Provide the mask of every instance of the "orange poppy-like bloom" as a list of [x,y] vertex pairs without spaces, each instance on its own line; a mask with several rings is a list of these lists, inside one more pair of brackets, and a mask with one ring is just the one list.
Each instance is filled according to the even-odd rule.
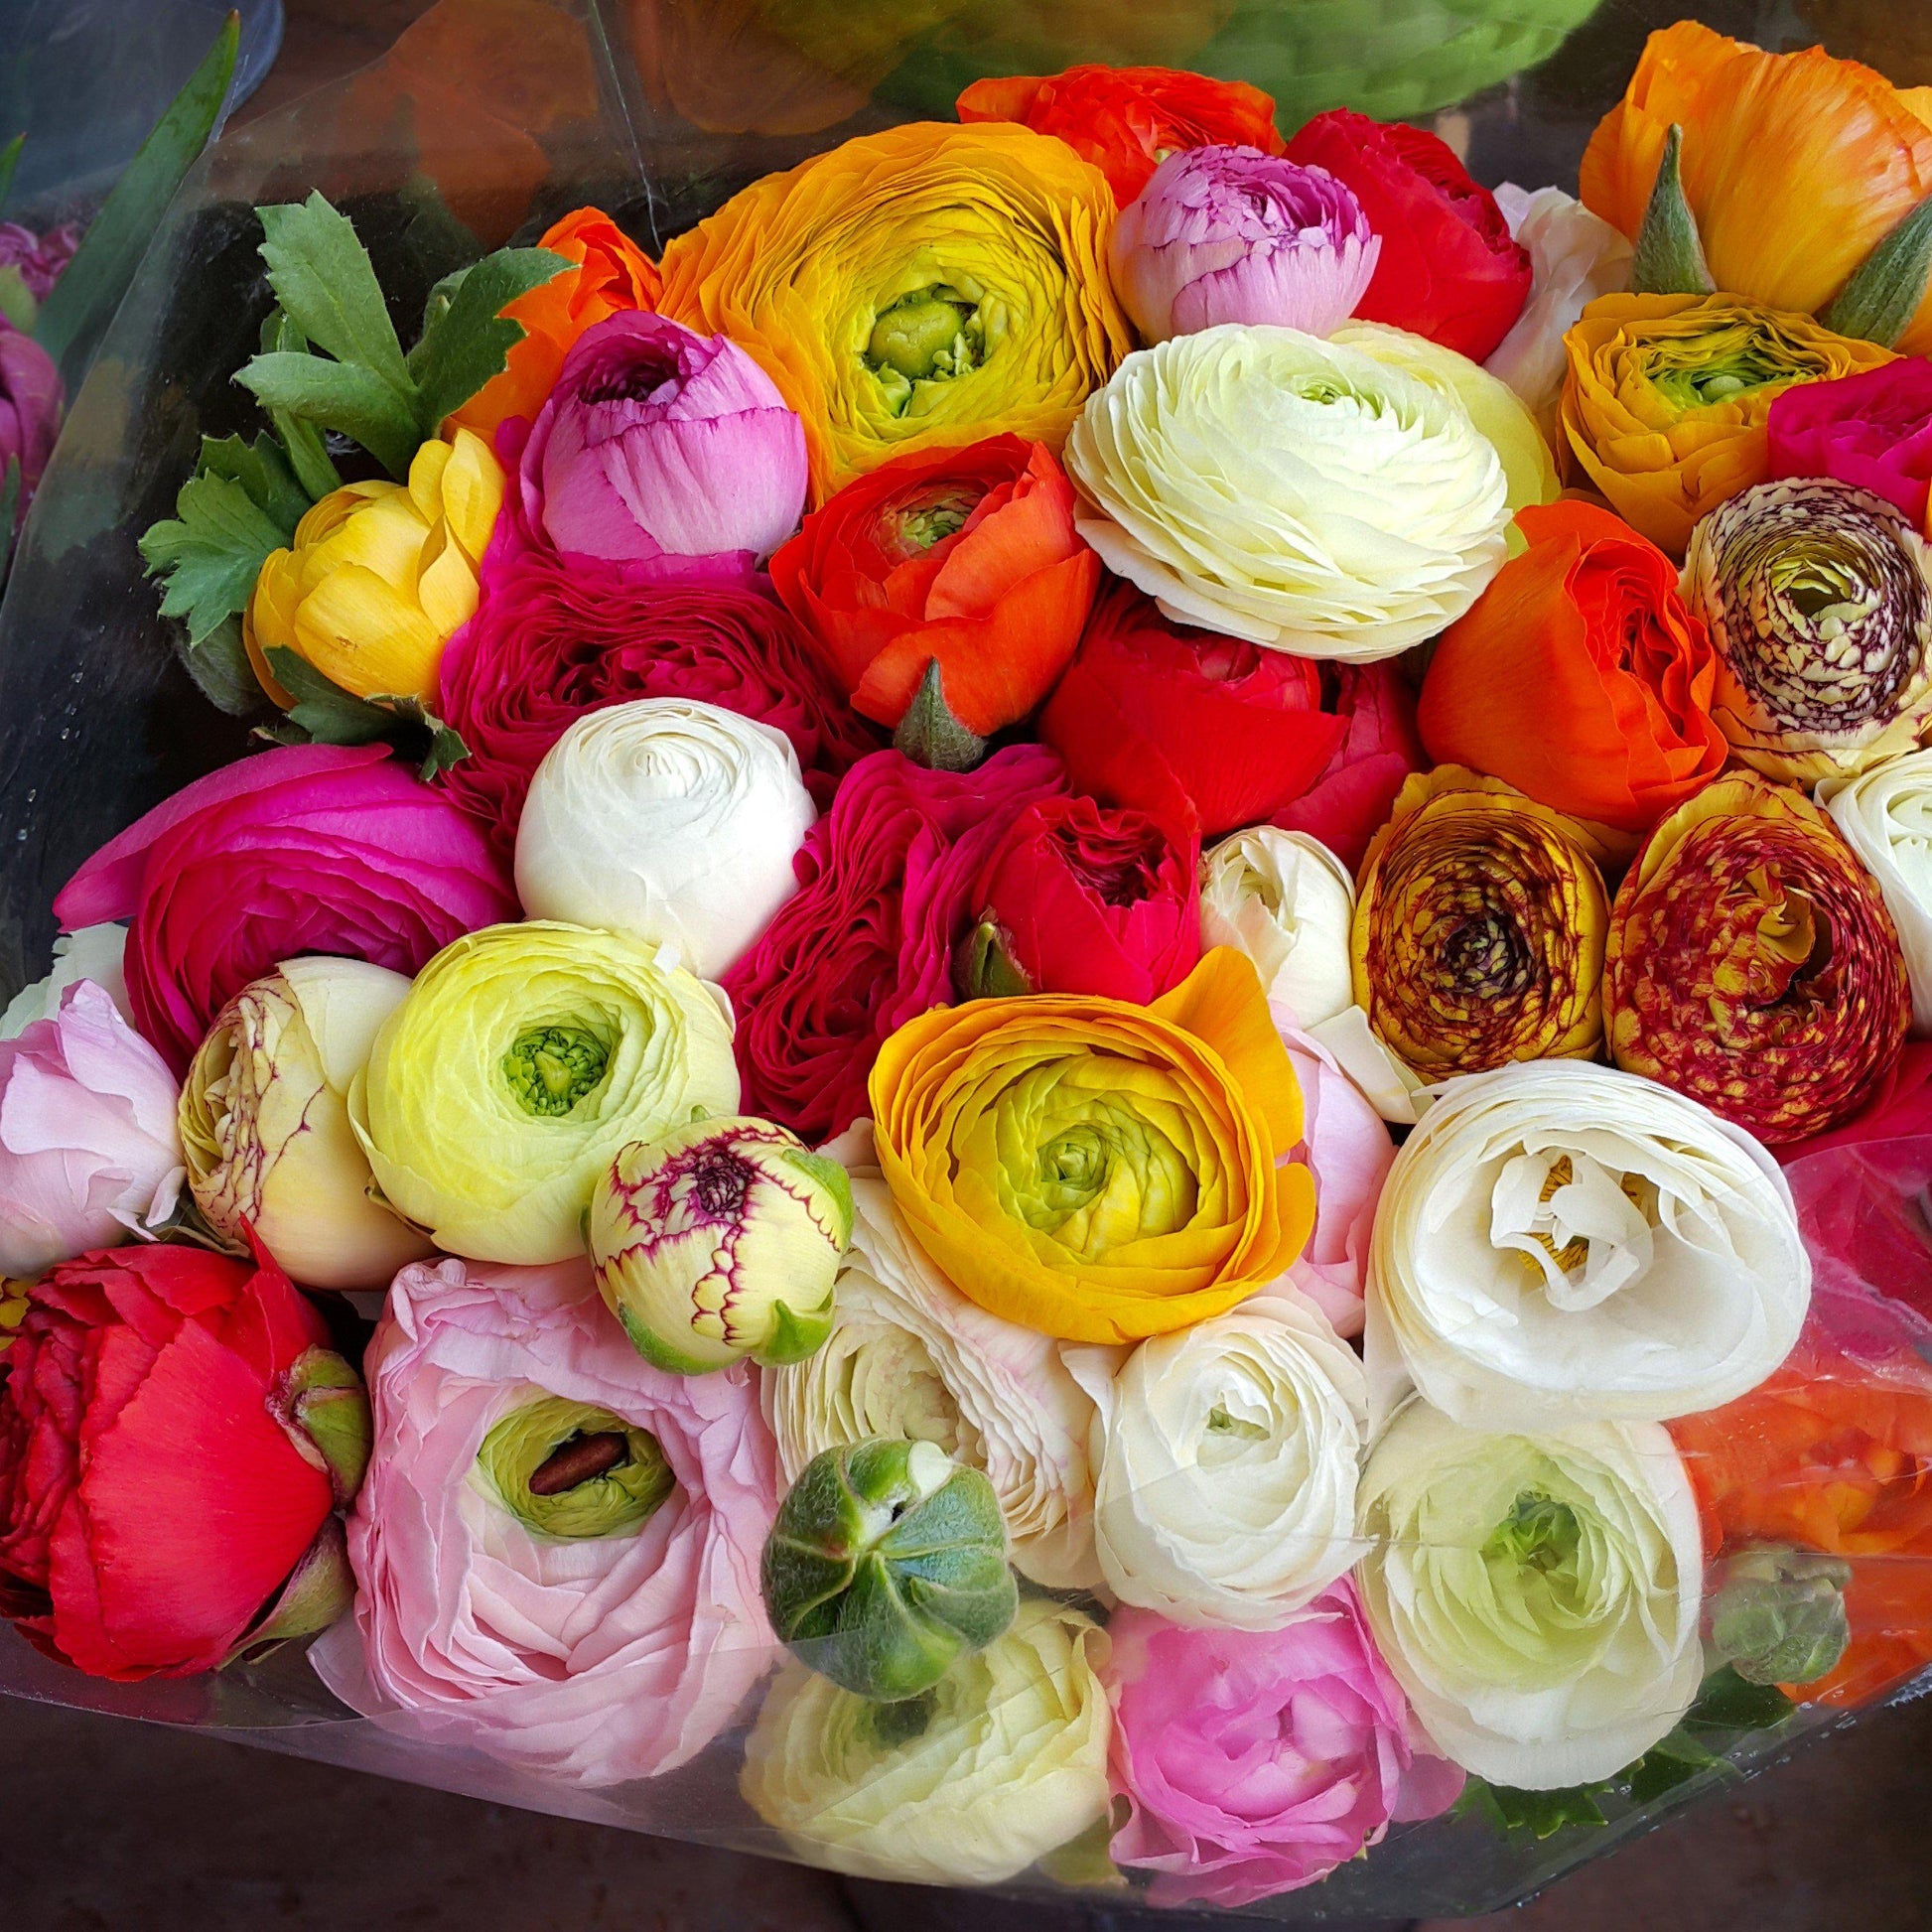
[[[1586,206],[1634,239],[1639,231],[1670,125],[1683,127],[1682,181],[1717,288],[1780,310],[1815,313],[1824,309],[1895,224],[1932,192],[1932,87],[1898,88],[1872,69],[1813,49],[1775,56],[1687,20],[1651,36],[1624,97],[1599,123],[1581,166],[1580,193]],[[1910,354],[1932,351],[1932,292],[1896,346]]]
[[579,264],[509,303],[501,313],[522,326],[527,333],[509,349],[506,366],[444,422],[446,435],[465,427],[488,438],[500,422],[512,416],[533,418],[553,389],[568,350],[590,327],[621,311],[653,309],[662,286],[658,270],[603,210],[586,206],[563,216],[535,244]]

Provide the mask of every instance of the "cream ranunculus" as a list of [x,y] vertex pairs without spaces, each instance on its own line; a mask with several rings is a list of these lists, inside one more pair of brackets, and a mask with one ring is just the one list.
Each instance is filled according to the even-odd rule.
[[1503,562],[1512,504],[1505,464],[1449,380],[1421,374],[1375,331],[1364,346],[1325,342],[1291,329],[1222,325],[1131,354],[1083,410],[1066,445],[1067,466],[1087,500],[1076,526],[1109,567],[1154,597],[1171,617],[1284,650],[1356,662],[1388,657],[1437,633],[1467,610]]
[[1826,777],[1816,786],[1816,802],[1827,810],[1877,885],[1898,931],[1911,988],[1913,1035],[1932,1038],[1932,750],[1920,750],[1890,759],[1856,777]]
[[746,1800],[805,1861],[858,1875],[929,1884],[989,1884],[1006,1880],[1102,1820],[1109,1804],[1106,1764],[1111,1725],[1107,1696],[1095,1673],[1106,1655],[1106,1637],[1085,1615],[1048,1599],[1025,1601],[1007,1634],[957,1664],[929,1693],[897,1704],[871,1703],[790,1661],[772,1682],[747,1744],[740,1786]]
[[1312,1029],[1347,1009],[1353,1002],[1350,941],[1355,901],[1350,874],[1326,846],[1311,835],[1263,825],[1234,833],[1205,853],[1201,863],[1200,910],[1203,951],[1225,944],[1243,953],[1254,963],[1270,1002],[1285,1005],[1303,1029]]
[[574,723],[539,764],[519,821],[515,872],[518,895],[528,915],[617,930],[677,947],[680,963],[704,979],[721,977],[797,888],[792,861],[816,815],[790,742],[774,728],[706,703],[647,698],[596,711]]
[[55,938],[50,973],[24,987],[0,1013],[0,1039],[16,1037],[35,1022],[58,1014],[65,989],[81,980],[90,980],[105,991],[124,1020],[134,1026],[123,968],[128,928],[120,923],[109,922],[85,926]]
[[1093,1482],[1087,1457],[1094,1404],[1068,1370],[1065,1344],[985,1311],[956,1292],[909,1237],[882,1180],[872,1171],[853,1176],[853,1234],[835,1286],[833,1327],[824,1345],[802,1362],[765,1371],[762,1395],[787,1484],[822,1450],[882,1436],[932,1442],[958,1461],[986,1472],[1002,1507],[1016,1567],[1049,1587],[1091,1587],[1101,1581],[1093,1545]]
[[226,1005],[191,1065],[181,1099],[179,1126],[193,1196],[212,1228],[238,1242],[250,1226],[289,1276],[309,1287],[347,1290],[385,1289],[400,1268],[433,1252],[430,1241],[370,1197],[371,1168],[351,1129],[346,1106],[347,1088],[367,1057],[377,1031],[410,990],[408,977],[361,960],[301,956],[247,987]]
[[1779,1365],[1797,1337],[1810,1303],[1810,1269],[1783,1173],[1756,1140],[1692,1100],[1637,1075],[1578,1061],[1534,1061],[1449,1082],[1397,1156],[1381,1196],[1372,1240],[1365,1346],[1371,1386],[1384,1409],[1408,1377],[1432,1405],[1473,1428],[1556,1428],[1587,1420],[1659,1421],[1712,1409],[1748,1391]]
[[1180,1623],[1276,1629],[1349,1569],[1362,1551],[1355,1534],[1357,1474],[1367,1432],[1367,1390],[1359,1360],[1318,1311],[1294,1295],[1263,1294],[1195,1326],[1142,1342],[1113,1374],[1103,1359],[1076,1364],[1095,1396],[1096,1545],[1107,1584],[1119,1597]]
[[1500,1785],[1551,1790],[1614,1776],[1671,1730],[1695,1699],[1704,1664],[1699,1634],[1702,1559],[1695,1495],[1667,1432],[1657,1425],[1583,1424],[1534,1436],[1476,1432],[1414,1402],[1384,1432],[1362,1475],[1362,1530],[1373,1546],[1356,1574],[1361,1598],[1380,1649],[1437,1747],[1467,1770]]

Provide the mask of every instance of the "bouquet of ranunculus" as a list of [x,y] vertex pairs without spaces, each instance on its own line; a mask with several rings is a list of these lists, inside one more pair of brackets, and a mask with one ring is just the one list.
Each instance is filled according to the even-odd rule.
[[479,1788],[723,1835],[865,1875],[973,1884],[1035,1876],[1235,1907],[1320,1881],[1454,1807],[1538,1838],[1646,1805],[1757,1730],[1889,1693],[1932,1663],[1931,1112],[1932,540],[1931,129],[1907,97],[1822,54],[1767,55],[1687,24],[1656,38],[1567,192],[1485,189],[1437,135],[1340,107],[1291,130],[1255,87],[1150,66],[975,80],[951,117],[874,130],[747,186],[651,256],[596,207],[446,275],[411,332],[346,215],[321,197],[257,210],[271,318],[237,378],[260,420],[203,451],[142,549],[202,689],[275,742],[181,788],[92,853],[59,892],[56,969],[0,1025],[0,1610],[50,1658],[107,1678],[214,1671],[289,1639],[388,1749],[464,1751]]

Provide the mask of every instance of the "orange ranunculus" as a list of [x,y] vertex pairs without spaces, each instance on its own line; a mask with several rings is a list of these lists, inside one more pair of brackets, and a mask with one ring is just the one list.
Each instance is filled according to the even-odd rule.
[[1031,712],[1059,678],[1078,642],[1100,576],[1099,559],[1073,530],[1073,487],[1045,446],[1005,435],[969,447],[906,455],[846,485],[773,555],[768,569],[781,600],[817,639],[859,713],[891,727],[899,722],[931,660],[939,663],[943,694],[954,716],[975,733],[987,736]]
[[1279,156],[1285,145],[1275,126],[1273,97],[1246,82],[1222,80],[1163,67],[1080,66],[1050,76],[986,77],[971,84],[958,96],[957,111],[961,122],[1013,121],[1062,140],[1105,174],[1121,208],[1136,199],[1160,163],[1172,152],[1207,146],[1239,145]]
[[1432,759],[1466,765],[1506,780],[1535,799],[1577,818],[1640,834],[1718,773],[1726,759],[1726,740],[1710,715],[1718,664],[1707,627],[1680,597],[1676,569],[1664,553],[1617,517],[1591,504],[1569,500],[1520,510],[1516,522],[1529,548],[1504,566],[1471,609],[1439,639],[1423,684],[1418,723]]
[[535,245],[565,256],[580,265],[512,301],[501,313],[523,326],[526,336],[510,348],[505,368],[444,422],[445,435],[465,427],[488,438],[499,423],[511,416],[533,418],[553,388],[567,352],[585,331],[619,311],[653,309],[662,284],[657,268],[603,210],[587,206],[559,218]]
[[[1717,287],[1775,309],[1814,314],[1826,307],[1883,237],[1932,191],[1932,88],[1898,89],[1874,69],[1812,50],[1775,56],[1687,20],[1651,36],[1624,97],[1598,125],[1582,164],[1580,188],[1585,205],[1634,239],[1641,224],[1670,124],[1683,126],[1682,178]],[[1932,293],[1896,346],[1916,354],[1932,350]]]

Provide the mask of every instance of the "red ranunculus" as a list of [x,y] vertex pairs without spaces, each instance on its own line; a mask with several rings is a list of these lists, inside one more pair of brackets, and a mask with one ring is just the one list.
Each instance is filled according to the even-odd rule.
[[1053,685],[1076,647],[1100,575],[1099,560],[1073,529],[1074,488],[1046,446],[1008,434],[959,449],[923,451],[895,460],[849,483],[828,500],[770,560],[771,579],[781,600],[815,637],[857,710],[886,726],[897,725],[935,659],[948,707],[969,730],[987,736],[1028,715]]
[[1480,362],[1494,352],[1529,299],[1533,276],[1530,255],[1513,237],[1493,196],[1472,179],[1449,148],[1435,135],[1401,123],[1383,124],[1350,109],[1334,109],[1310,121],[1287,145],[1289,159],[1324,169],[1353,191],[1382,246],[1379,263],[1354,316],[1411,330]]
[[101,1250],[56,1267],[34,1287],[0,1384],[0,1600],[34,1643],[90,1674],[119,1679],[188,1674],[215,1667],[234,1650],[320,1537],[340,1498],[323,1458],[292,1417],[291,1370],[329,1341],[321,1316],[272,1263],[252,1265],[182,1245]]
[[975,910],[971,896],[988,856],[1023,807],[1064,788],[1060,761],[1035,745],[1019,745],[998,753],[970,773],[930,771],[891,750],[856,763],[794,862],[800,888],[724,981],[738,1019],[736,1041],[745,1111],[774,1120],[816,1146],[867,1112],[867,1079],[881,1042],[907,1019],[952,1001],[951,958]]
[[513,851],[518,821],[535,767],[568,727],[586,713],[630,700],[676,698],[708,703],[771,726],[792,742],[806,782],[821,807],[829,803],[839,777],[860,758],[882,747],[884,735],[853,714],[797,621],[768,596],[740,585],[665,587],[635,582],[624,568],[530,551],[486,562],[482,606],[451,642],[440,669],[442,712],[472,754],[444,776],[450,796],[488,823],[497,848],[507,858]]
[[1417,729],[1415,695],[1393,662],[1364,665],[1323,666],[1325,699],[1344,722],[1343,740],[1320,776],[1311,788],[1272,816],[1276,825],[1316,836],[1352,869],[1358,868],[1374,833],[1388,820],[1396,796],[1409,774],[1429,767]]
[[1009,968],[1016,970],[1030,992],[1092,994],[1147,1006],[1184,979],[1201,955],[1198,897],[1199,843],[1190,823],[1172,834],[1142,811],[1107,809],[1080,793],[1040,799],[1020,813],[984,869],[974,898],[980,922],[960,946],[955,978],[969,997],[1011,991]]

